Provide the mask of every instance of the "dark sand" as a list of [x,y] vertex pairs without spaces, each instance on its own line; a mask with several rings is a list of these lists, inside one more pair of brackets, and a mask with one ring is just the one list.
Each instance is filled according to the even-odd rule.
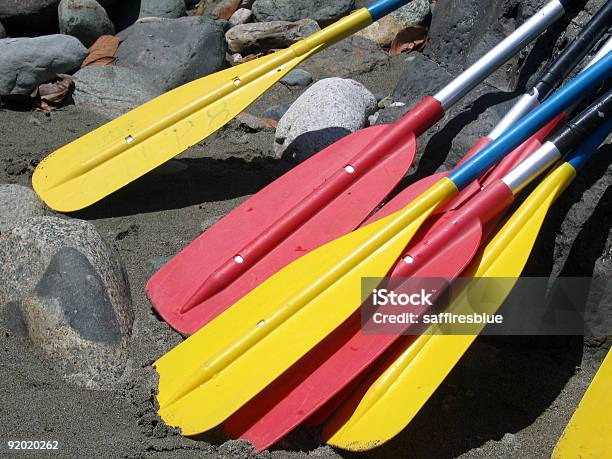
[[[117,391],[95,392],[66,385],[29,346],[27,339],[2,331],[0,370],[0,455],[7,456],[7,440],[59,440],[61,456],[84,457],[246,457],[251,449],[241,442],[229,442],[219,433],[208,434],[200,441],[185,439],[167,429],[156,416],[153,404],[154,381],[151,363],[182,339],[152,313],[143,289],[147,279],[166,258],[173,255],[233,207],[291,166],[287,161],[270,159],[273,133],[250,134],[246,146],[235,141],[242,133],[230,126],[165,166],[97,205],[72,217],[91,220],[110,244],[117,249],[127,269],[136,317],[128,372]],[[480,338],[409,427],[390,443],[366,457],[548,457],[606,351],[596,343],[584,348],[583,338]],[[49,115],[0,109],[0,183],[17,183],[29,186],[33,166],[49,152],[105,122],[97,116],[70,106]],[[538,259],[529,266],[546,266],[567,255],[575,241],[563,237],[564,218],[581,218],[593,211],[598,202],[590,202],[583,213],[574,210],[575,196],[561,204],[548,232],[554,235],[535,249]],[[319,445],[313,431],[301,430],[261,457],[303,457],[309,454],[320,457],[354,455]],[[401,56],[387,67],[358,78],[373,92],[390,94],[405,64]],[[293,101],[300,93],[278,85],[248,110],[257,115],[273,103]],[[594,189],[600,197],[604,192],[591,182],[580,189]],[[582,238],[596,233],[598,228],[592,227]],[[603,200],[610,204],[609,192]],[[606,163],[598,166],[605,173]]]

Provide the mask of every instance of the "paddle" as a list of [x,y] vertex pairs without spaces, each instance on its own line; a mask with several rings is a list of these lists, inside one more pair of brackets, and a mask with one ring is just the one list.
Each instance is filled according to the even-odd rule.
[[482,80],[531,41],[562,14],[561,4],[555,1],[550,3],[436,95],[425,99],[394,124],[370,127],[348,136],[301,164],[236,208],[184,249],[148,281],[146,291],[158,314],[178,331],[186,335],[192,334],[280,269],[304,254],[358,227],[376,208],[405,175],[413,161],[416,149],[415,138],[441,118],[445,111]]
[[[444,335],[432,325],[425,333],[409,342],[405,339],[373,369],[370,375],[325,424],[323,436],[329,444],[345,449],[357,451],[369,450],[389,440],[407,425],[443,380],[476,337],[472,334]],[[476,278],[487,277],[504,278],[493,291],[488,290],[486,310],[477,312],[494,313],[504,300],[523,270],[547,212],[556,199],[575,177],[576,172],[612,130],[612,119],[601,118],[597,112],[602,112],[609,116],[612,105],[612,94],[608,93],[533,155],[504,178],[483,191],[483,195],[496,187],[505,187],[515,194],[564,152],[571,149],[576,141],[591,132],[595,126],[600,126],[578,149],[570,160],[556,168],[525,201],[475,259],[466,272]],[[446,310],[452,313],[465,314],[473,312],[469,299],[473,293],[471,283]],[[475,326],[479,331],[483,326]]]
[[[359,380],[360,376],[397,340],[405,341],[402,336],[379,336],[361,333],[360,315],[356,314],[301,359],[290,369],[228,419],[223,428],[230,437],[248,440],[259,450],[264,450],[307,419],[309,423],[325,419],[341,399],[343,393]],[[427,221],[388,275],[392,277],[441,278],[450,281],[459,275],[471,260],[499,217],[511,202],[502,195],[500,203],[495,203],[495,194],[484,200],[476,196],[481,188],[501,178],[514,166],[538,150],[546,137],[564,123],[565,116],[561,114],[497,165],[483,181],[478,180],[463,190],[458,197],[468,192],[468,199],[456,200],[461,203],[443,206],[448,213],[441,218],[437,216]],[[392,200],[366,223],[382,218],[402,208],[425,188],[417,182]],[[600,59],[612,44],[611,38],[594,58],[594,62]],[[444,238],[437,237],[436,232],[447,232]],[[446,172],[434,175],[438,179],[449,174]],[[499,124],[510,126],[505,117]],[[488,144],[486,136],[478,142]],[[482,210],[488,207],[490,212],[483,215]],[[512,108],[510,114],[517,113]],[[478,143],[472,150],[479,148]]]
[[36,169],[32,179],[34,189],[48,206],[58,211],[69,212],[84,208],[100,200],[157,167],[218,130],[241,112],[291,70],[309,57],[360,30],[405,4],[409,0],[379,0],[368,7],[359,10],[284,50],[216,73],[181,86],[131,111],[56,151],[42,161]]
[[560,459],[584,457],[602,458],[609,454],[612,449],[612,397],[612,350],[607,355],[558,442],[552,454],[552,459]]
[[551,120],[612,73],[612,53],[608,53],[602,60],[583,72],[478,154],[399,212],[360,229],[309,253],[274,275],[205,327],[163,356],[155,364],[159,377],[159,414],[169,425],[180,426],[184,435],[192,435],[209,429],[219,424],[257,394],[347,319],[360,305],[361,277],[383,277],[394,264],[422,223],[440,203],[451,197]]

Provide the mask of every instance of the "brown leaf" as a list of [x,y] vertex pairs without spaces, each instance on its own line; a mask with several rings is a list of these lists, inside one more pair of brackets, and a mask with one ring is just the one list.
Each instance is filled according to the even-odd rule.
[[108,35],[103,35],[96,40],[93,45],[89,48],[89,52],[81,66],[83,68],[87,66],[100,65],[112,65],[116,62],[115,54],[121,41],[119,37]]
[[389,54],[393,56],[400,54],[405,51],[410,50],[419,50],[425,45],[428,33],[428,29],[421,26],[412,26],[399,32],[391,44]]
[[73,84],[73,79],[70,75],[60,74],[58,80],[52,82],[39,85],[31,94],[30,96],[33,100],[36,111],[40,111],[49,112],[55,110],[69,93]]

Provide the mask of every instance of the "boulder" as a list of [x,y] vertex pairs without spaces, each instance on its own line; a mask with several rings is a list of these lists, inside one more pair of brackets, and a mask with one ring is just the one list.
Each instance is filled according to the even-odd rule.
[[127,360],[127,348],[134,318],[126,276],[119,258],[106,244],[91,223],[77,220],[65,220],[53,217],[32,217],[0,236],[0,320],[4,327],[19,327],[25,331],[36,349],[49,360],[52,366],[68,382],[88,388],[105,389],[113,387],[124,373]]
[[201,2],[197,14],[200,14],[215,20],[229,20],[231,17],[241,5],[241,0],[206,0]]
[[108,119],[113,119],[160,95],[162,91],[147,78],[136,71],[128,68],[117,66],[92,66],[81,69],[74,74],[75,88],[73,94],[75,105],[83,107]]
[[[57,28],[58,6],[61,0],[2,0],[0,3],[0,19],[8,25],[25,27],[29,30],[35,30],[41,28]],[[104,7],[110,6],[115,0],[97,0]]]
[[275,152],[278,157],[285,155],[290,156],[297,160],[302,161],[348,134],[364,127],[368,118],[377,108],[376,99],[372,93],[360,83],[353,80],[337,78],[330,78],[319,81],[313,85],[294,102],[278,123],[275,139]]
[[302,19],[308,18],[316,20],[322,27],[326,26],[336,21],[342,17],[350,13],[354,5],[354,0],[255,0],[252,8],[254,16],[258,22],[262,22],[279,20],[284,21],[296,21]]
[[287,86],[304,88],[310,85],[313,81],[312,75],[308,72],[302,69],[295,69],[291,71],[280,80],[281,83]]
[[335,76],[344,78],[369,72],[382,65],[385,65],[389,60],[389,56],[384,52],[380,46],[370,40],[357,36],[352,36],[312,56],[303,64],[303,68],[319,79]]
[[58,10],[59,20],[60,32],[64,34],[71,35],[77,38],[87,47],[91,46],[101,35],[114,35],[115,29],[107,14],[105,9],[95,0],[61,0]]
[[35,38],[8,38],[0,41],[0,89],[0,95],[26,95],[31,93],[39,84],[44,83],[56,78],[58,74],[70,73],[79,67],[87,54],[87,50],[77,38],[65,35],[49,35]]
[[402,31],[404,28],[403,24],[391,16],[385,16],[385,17],[375,22],[366,28],[356,33],[356,35],[372,41],[381,46],[388,46],[394,40],[398,33]]
[[160,89],[166,91],[198,78],[221,70],[225,67],[226,44],[224,37],[223,25],[207,18],[197,17],[138,22],[118,35],[123,40],[116,53],[117,65],[133,69],[150,78]]
[[252,10],[245,8],[241,8],[236,10],[229,19],[230,26],[233,27],[239,25],[248,23],[252,17]]
[[276,21],[257,23],[244,24],[231,28],[225,35],[230,53],[239,53],[243,55],[268,51],[272,49],[278,49],[285,48],[320,30],[319,26],[315,21],[308,19],[304,19],[296,22]]
[[32,189],[20,185],[12,184],[0,184],[0,235],[4,234],[12,228],[31,217],[42,216],[46,214],[46,209],[43,203]]
[[116,27],[119,31],[124,29],[134,24],[139,19],[150,17],[167,18],[178,18],[186,15],[186,3],[182,0],[122,0],[113,7],[112,14],[112,19]]
[[6,31],[1,22],[0,25],[0,39],[2,39],[6,37],[7,36]]

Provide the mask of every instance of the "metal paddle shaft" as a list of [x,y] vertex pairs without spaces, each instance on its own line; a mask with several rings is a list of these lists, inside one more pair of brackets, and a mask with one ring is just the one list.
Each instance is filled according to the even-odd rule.
[[147,284],[147,292],[158,313],[177,330],[184,334],[191,334],[217,316],[261,282],[300,256],[358,227],[405,175],[415,157],[415,137],[442,118],[444,111],[542,32],[564,13],[562,2],[552,1],[435,96],[426,98],[394,124],[370,128],[348,136],[302,164],[233,211],[197,239],[159,271]]
[[382,277],[392,268],[420,227],[437,206],[467,184],[464,180],[471,175],[477,176],[585,94],[612,74],[612,54],[583,72],[511,129],[512,141],[506,133],[452,174],[456,180],[444,179],[399,212],[346,235],[307,254],[275,274],[202,329],[156,361],[155,367],[159,375],[159,414],[168,425],[179,426],[185,435],[192,435],[217,426],[271,383],[349,318],[361,306],[361,279],[365,277]]
[[181,86],[131,111],[52,153],[39,164],[34,173],[32,181],[34,189],[52,209],[69,212],[81,209],[98,201],[157,167],[213,133],[230,121],[292,69],[312,55],[370,25],[375,17],[405,5],[409,0],[382,0],[359,10],[284,50],[208,76]]
[[[339,447],[354,450],[366,450],[386,442],[406,426],[457,360],[457,346],[466,345],[465,339],[451,336],[430,336],[431,330],[411,343],[401,342],[389,358],[382,360],[372,369],[367,381],[362,382],[360,391],[356,391],[327,423],[324,435],[328,442]],[[510,174],[484,190],[481,196],[485,196],[489,191],[504,188],[511,194],[516,193],[564,153],[573,150],[580,138],[583,142],[565,165],[544,181],[534,196],[547,197],[542,209],[547,210],[553,199],[573,178],[575,170],[583,166],[612,129],[612,119],[601,118],[601,112],[609,116],[610,96],[606,95],[579,116]],[[511,262],[509,271],[501,259],[499,267],[505,271],[495,273],[496,277],[519,277],[532,245],[518,242],[515,237],[503,252],[519,260]],[[445,341],[449,346],[453,343],[455,348],[446,350],[439,356],[428,349],[439,349],[432,341]],[[486,273],[484,258],[475,260],[479,267],[467,271],[482,275]],[[446,367],[445,354],[451,355],[450,367]],[[383,425],[379,425],[383,411],[387,413]],[[391,406],[403,406],[402,410],[389,411]],[[507,224],[504,228],[513,228],[514,232],[519,226]],[[499,299],[499,306],[507,294],[505,290]],[[519,210],[518,215],[531,215],[533,209],[527,213]],[[502,229],[496,238],[499,239],[506,230]],[[425,375],[415,375],[420,371],[427,371]],[[429,381],[426,386],[422,386],[424,378]],[[524,230],[528,232],[534,228],[527,226]],[[555,191],[548,195],[542,190]],[[410,400],[407,406],[403,404],[404,400]],[[418,379],[414,384],[412,378]],[[435,387],[431,378],[436,381]]]

